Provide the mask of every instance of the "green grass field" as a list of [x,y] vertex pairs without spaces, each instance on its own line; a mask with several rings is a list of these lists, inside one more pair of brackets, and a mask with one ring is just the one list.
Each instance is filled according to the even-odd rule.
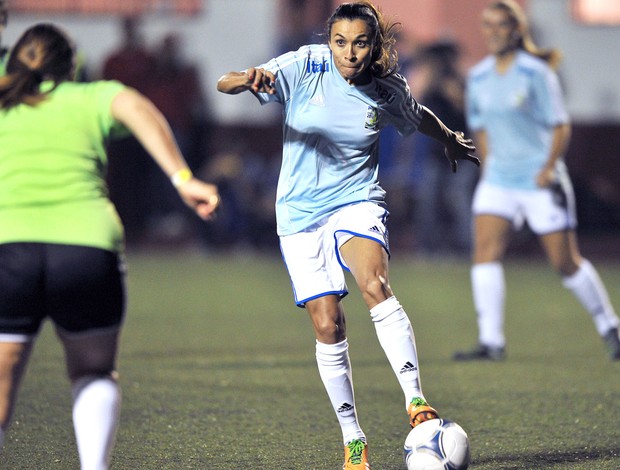
[[[261,469],[270,470],[342,468],[342,445],[340,432],[314,363],[314,337],[305,312],[293,305],[288,276],[279,257],[205,256],[195,253],[149,255],[129,252],[129,305],[119,362],[123,391],[122,419],[112,469]],[[470,435],[473,469],[620,469],[620,363],[610,362],[588,316],[545,264],[508,261],[506,266],[508,290],[507,307],[508,359],[502,363],[455,363],[450,360],[452,351],[475,344],[476,331],[469,286],[469,265],[464,262],[428,262],[402,259],[397,254],[392,262],[391,285],[414,322],[425,394],[444,417],[459,422]],[[64,375],[61,351],[50,326],[46,325],[33,355],[0,461],[1,469],[78,469],[78,465],[71,425],[69,385]],[[374,470],[403,469],[402,446],[408,430],[403,395],[376,339],[368,313],[350,279],[351,295],[344,300],[359,416],[370,443],[370,455]],[[595,263],[620,311],[620,265]]]

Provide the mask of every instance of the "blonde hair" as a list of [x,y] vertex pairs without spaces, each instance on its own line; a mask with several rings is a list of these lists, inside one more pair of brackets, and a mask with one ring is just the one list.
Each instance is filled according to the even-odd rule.
[[521,6],[515,0],[497,0],[490,3],[486,8],[500,10],[507,14],[515,29],[519,36],[517,40],[517,48],[521,49],[547,62],[553,69],[557,68],[561,60],[562,56],[560,51],[556,49],[541,49],[535,43],[532,37],[527,17]]

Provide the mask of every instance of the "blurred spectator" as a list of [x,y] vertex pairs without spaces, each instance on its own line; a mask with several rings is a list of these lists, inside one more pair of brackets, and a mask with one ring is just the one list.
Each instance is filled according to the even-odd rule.
[[[379,143],[379,153],[381,160],[379,171],[380,181],[388,191],[388,197],[390,208],[390,220],[392,228],[390,232],[392,245],[403,242],[402,237],[409,238],[408,234],[412,231],[410,225],[413,203],[413,199],[411,187],[415,183],[416,175],[412,155],[413,144],[416,133],[408,136],[401,136],[394,126],[388,126],[381,131]],[[418,43],[414,38],[406,34],[404,30],[400,30],[395,36],[396,40],[396,50],[398,54],[399,68],[398,72],[408,79],[413,92],[416,84],[409,77],[414,76],[418,59]]]
[[218,209],[217,224],[201,224],[199,231],[202,241],[208,249],[222,250],[223,249],[272,251],[279,248],[279,240],[275,233],[275,190],[278,178],[280,158],[264,155],[254,152],[243,136],[238,136],[226,151],[217,154],[200,170],[199,175],[208,174],[212,180],[217,182],[219,192],[224,202]]
[[[149,193],[150,185],[147,177],[136,178],[136,175],[150,175],[153,164],[143,148],[134,137],[129,135],[124,139],[120,139],[111,143],[108,148],[109,168],[107,177],[110,195],[125,226],[127,244],[141,241],[144,235],[152,206]],[[136,17],[121,18],[119,23],[121,43],[104,61],[101,77],[106,80],[118,80],[148,96],[148,84],[152,77],[155,64],[154,58],[144,45],[140,30],[140,19]]]
[[120,26],[122,40],[120,46],[107,57],[104,62],[102,74],[103,78],[107,80],[112,79],[119,80],[124,84],[143,92],[146,84],[150,80],[154,66],[155,59],[150,53],[144,45],[142,36],[140,32],[140,17],[126,17],[121,19]]
[[148,93],[151,99],[161,110],[170,123],[184,156],[190,160],[190,165],[197,167],[201,164],[204,157],[204,149],[206,134],[209,129],[207,118],[208,114],[206,100],[199,71],[197,66],[186,61],[182,53],[182,38],[177,34],[169,32],[163,39],[154,54],[155,58],[154,70],[148,82]]
[[[414,222],[417,247],[423,255],[433,255],[447,253],[458,255],[468,255],[471,247],[471,200],[478,173],[478,169],[472,165],[460,165],[457,174],[452,173],[443,152],[443,146],[420,133],[414,139],[414,153],[416,171],[422,171],[415,190],[415,205]],[[420,56],[418,67],[426,69],[427,85],[420,100],[426,106],[434,110],[437,115],[450,129],[466,129],[464,110],[464,79],[458,71],[459,50],[457,45],[451,42],[439,42],[427,46]]]
[[[194,172],[202,165],[207,153],[207,142],[210,125],[207,118],[208,114],[207,105],[198,67],[185,59],[182,52],[182,39],[177,33],[167,33],[153,51],[153,67],[149,77],[145,84],[145,93],[163,113],[171,127],[182,153]],[[155,165],[149,165],[150,198],[151,206],[147,223],[148,236],[152,239],[163,241],[186,236],[191,214],[179,200],[175,193]]]
[[[296,50],[304,44],[323,42],[324,26],[322,21],[323,11],[331,9],[331,0],[284,0],[282,7],[282,12],[283,18],[281,22],[279,43],[276,50],[280,53]],[[321,11],[321,15],[315,15],[316,11]]]

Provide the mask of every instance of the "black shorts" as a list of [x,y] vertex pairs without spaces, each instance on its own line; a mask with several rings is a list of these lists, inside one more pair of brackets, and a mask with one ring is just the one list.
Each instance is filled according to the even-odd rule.
[[30,335],[37,334],[44,319],[48,317],[61,329],[71,333],[76,333],[118,326],[122,323],[125,310],[125,271],[119,255],[102,249],[79,246],[41,243],[0,243],[0,333]]

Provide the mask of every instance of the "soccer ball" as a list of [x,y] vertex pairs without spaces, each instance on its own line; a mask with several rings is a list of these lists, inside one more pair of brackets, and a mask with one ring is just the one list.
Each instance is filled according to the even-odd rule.
[[419,424],[409,432],[404,445],[404,458],[408,470],[462,470],[467,469],[470,461],[470,453],[469,442],[467,434],[457,423],[444,419],[432,419]]

